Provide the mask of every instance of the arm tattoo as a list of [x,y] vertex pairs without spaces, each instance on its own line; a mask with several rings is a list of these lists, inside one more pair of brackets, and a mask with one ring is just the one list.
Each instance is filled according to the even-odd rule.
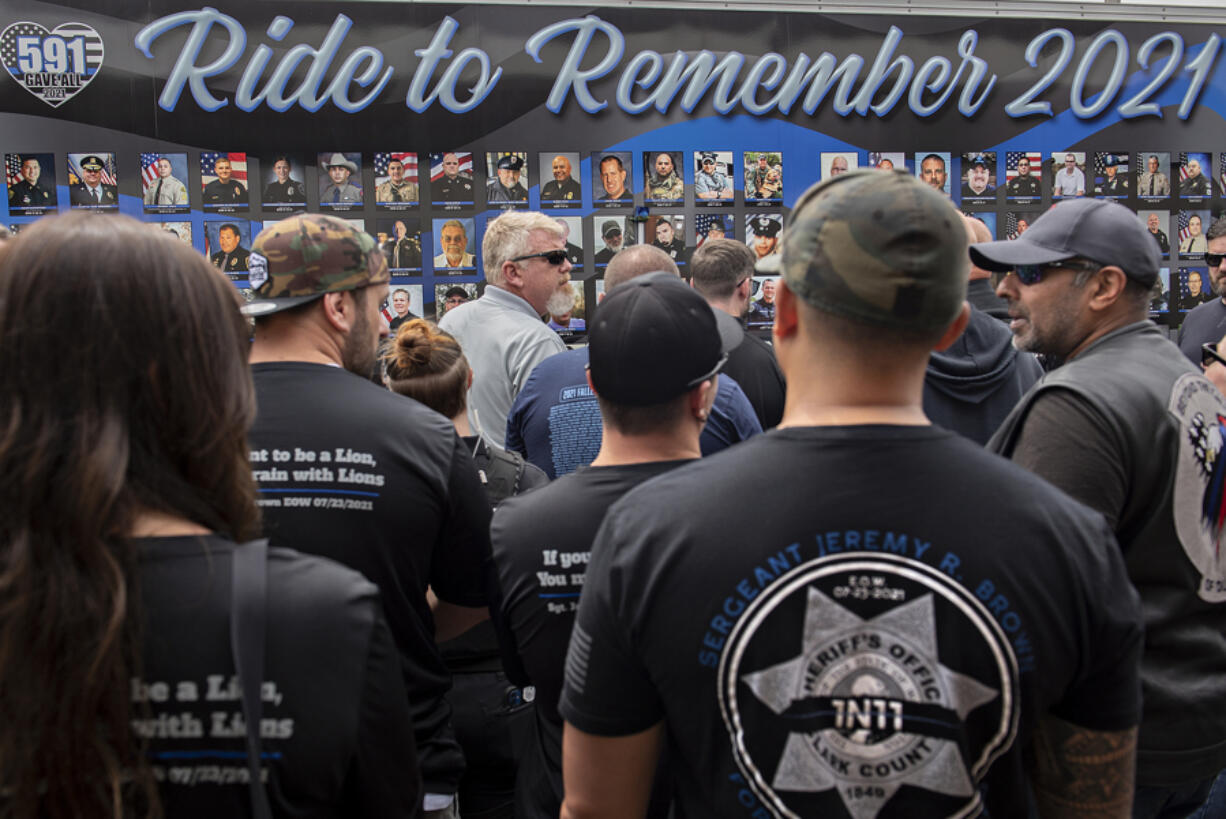
[[1039,805],[1039,813],[1043,818],[1124,819],[1130,817],[1133,798],[1137,728],[1120,731],[1096,731],[1080,727],[1049,715],[1043,718],[1037,729],[1029,752],[1035,792]]

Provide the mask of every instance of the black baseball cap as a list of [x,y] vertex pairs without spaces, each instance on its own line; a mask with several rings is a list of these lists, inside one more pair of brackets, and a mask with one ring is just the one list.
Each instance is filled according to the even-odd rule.
[[973,244],[969,250],[972,262],[988,271],[1007,272],[1019,265],[1045,264],[1075,257],[1082,258],[1104,265],[1118,266],[1130,278],[1145,286],[1152,286],[1158,277],[1160,262],[1159,246],[1129,208],[1109,200],[1081,198],[1059,203],[1034,221],[1026,232],[1015,239]]
[[636,277],[612,290],[600,305],[589,329],[589,370],[595,391],[604,399],[621,405],[646,406],[661,404],[678,397],[720,371],[729,353],[744,339],[744,331],[735,318],[711,307],[703,297],[672,273],[660,271]]

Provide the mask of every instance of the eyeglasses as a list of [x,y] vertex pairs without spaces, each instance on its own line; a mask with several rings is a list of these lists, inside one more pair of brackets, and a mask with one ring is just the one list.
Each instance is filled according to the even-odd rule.
[[1203,367],[1208,367],[1216,362],[1226,365],[1226,358],[1217,352],[1218,343],[1214,342],[1209,342],[1201,345],[1202,356],[1201,361]]
[[539,253],[529,254],[510,259],[511,262],[518,262],[534,258],[539,258],[543,259],[549,264],[553,266],[559,266],[569,258],[565,250],[561,249],[557,249]]
[[1093,272],[1100,270],[1103,266],[1090,262],[1080,262],[1072,260],[1061,260],[1052,262],[1030,265],[1016,265],[1013,271],[1021,283],[1028,286],[1036,284],[1042,280],[1045,272],[1064,269]]
[[1213,267],[1220,267],[1224,259],[1226,259],[1226,255],[1210,253],[1205,253],[1205,260],[1208,266]]

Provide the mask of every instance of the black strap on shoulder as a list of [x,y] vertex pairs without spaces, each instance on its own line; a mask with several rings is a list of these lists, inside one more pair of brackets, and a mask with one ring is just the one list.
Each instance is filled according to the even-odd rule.
[[261,694],[264,658],[268,540],[261,539],[238,545],[232,552],[232,591],[231,648],[242,693],[242,708],[246,725],[247,754],[251,808],[254,819],[271,819],[271,809],[260,773],[261,752],[260,725],[262,714]]
[[491,505],[495,507],[505,499],[520,492],[522,480],[526,469],[526,461],[519,453],[491,446],[483,440],[479,440],[473,454],[473,461],[478,470]]

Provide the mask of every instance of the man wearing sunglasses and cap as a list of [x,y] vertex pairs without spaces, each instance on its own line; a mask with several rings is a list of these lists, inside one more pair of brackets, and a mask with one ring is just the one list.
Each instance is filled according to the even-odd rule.
[[1140,664],[1144,711],[1139,733],[1134,817],[1187,816],[1206,800],[1212,782],[1226,764],[1226,560],[1221,560],[1226,400],[1147,317],[1151,291],[1159,271],[1159,249],[1131,210],[1112,201],[1083,199],[1060,204],[1042,215],[1019,239],[975,244],[969,252],[977,265],[1008,274],[996,291],[1009,302],[1014,346],[1066,363],[1049,372],[1019,403],[987,446],[1029,469],[1102,514],[1114,530],[1145,611],[1145,650]]
[[852,171],[812,187],[796,202],[785,228],[773,340],[789,385],[781,427],[727,451],[668,472],[633,490],[610,508],[593,543],[570,645],[560,711],[565,719],[563,817],[641,817],[659,748],[667,744],[678,813],[688,816],[1015,816],[1040,815],[1125,816],[1131,791],[1131,738],[1138,711],[1136,656],[1142,639],[1137,601],[1114,540],[1100,517],[1027,472],[928,422],[920,406],[928,354],[951,344],[966,324],[967,241],[965,228],[946,196],[907,174]]
[[1205,257],[1210,283],[1217,296],[1196,307],[1186,315],[1180,328],[1178,339],[1179,348],[1192,363],[1199,364],[1202,360],[1201,344],[1212,342],[1217,342],[1226,331],[1226,271],[1223,267],[1223,261],[1226,256],[1226,216],[1214,221],[1206,234],[1207,250]]
[[623,249],[624,238],[621,224],[616,220],[610,219],[602,222],[601,227],[601,235],[605,246],[595,254],[594,261],[595,265],[607,265],[617,253]]
[[447,311],[438,326],[458,338],[474,371],[468,410],[470,425],[490,442],[503,449],[507,417],[514,400],[539,362],[567,348],[557,333],[549,329],[541,317],[548,312],[564,313],[571,300],[564,288],[573,267],[567,255],[564,233],[555,220],[538,212],[506,212],[487,224],[482,244],[484,272],[488,285],[480,298]]
[[696,198],[704,200],[711,200],[732,199],[734,195],[734,188],[727,175],[717,170],[717,155],[713,152],[701,152],[700,157],[700,165],[695,177],[695,183],[694,187]]

